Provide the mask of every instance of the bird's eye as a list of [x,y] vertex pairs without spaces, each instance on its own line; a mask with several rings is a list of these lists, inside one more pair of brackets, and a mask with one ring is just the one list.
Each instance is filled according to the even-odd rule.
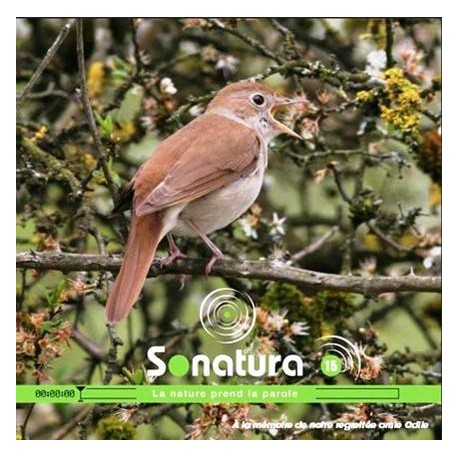
[[254,104],[258,106],[262,106],[265,102],[265,98],[260,94],[255,94],[252,96],[252,100]]

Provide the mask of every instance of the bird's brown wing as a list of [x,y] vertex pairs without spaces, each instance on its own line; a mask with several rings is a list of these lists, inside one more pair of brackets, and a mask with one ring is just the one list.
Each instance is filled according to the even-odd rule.
[[[135,209],[137,216],[153,213],[174,205],[194,200],[231,183],[241,177],[253,173],[258,165],[258,160],[261,149],[261,144],[254,130],[239,123],[218,115],[203,115],[199,121],[198,129],[193,129],[188,132],[191,137],[180,157],[170,168],[164,178],[142,199],[136,201]],[[168,147],[174,149],[170,141]]]

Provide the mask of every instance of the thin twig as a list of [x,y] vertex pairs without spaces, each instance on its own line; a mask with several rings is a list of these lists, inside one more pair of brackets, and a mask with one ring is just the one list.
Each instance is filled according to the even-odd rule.
[[352,205],[352,200],[344,189],[339,171],[333,163],[328,163],[328,167],[333,173],[334,178],[336,186],[342,198],[347,204]]
[[70,31],[77,19],[70,19],[64,26],[59,33],[56,39],[47,52],[45,56],[39,65],[29,81],[26,85],[22,92],[17,98],[17,107],[19,107],[31,91],[32,89],[40,78],[44,70],[48,65],[58,50]]
[[108,166],[104,149],[96,124],[88,93],[86,77],[84,48],[83,29],[83,20],[79,19],[76,26],[77,36],[77,46],[78,64],[80,80],[80,96],[84,112],[92,135],[96,150],[98,159],[102,169],[109,190],[113,200],[116,200],[117,192]]
[[117,362],[117,347],[123,345],[123,341],[117,336],[114,326],[110,324],[107,324],[107,328],[110,340],[110,348],[108,353],[107,368],[104,379],[103,384],[109,384],[113,376],[116,372],[118,367]]
[[[216,263],[209,276],[233,278],[243,278],[270,281],[280,281],[296,285],[311,290],[325,290],[344,291],[372,295],[388,292],[414,291],[423,292],[441,292],[441,276],[383,276],[361,277],[353,275],[340,275],[317,272],[304,269],[300,269],[278,261],[248,261],[240,262],[224,260]],[[120,269],[122,258],[114,255],[80,254],[57,252],[22,252],[16,254],[16,268],[32,268],[40,270],[57,270],[65,272],[76,271],[109,271],[116,272]],[[178,274],[203,275],[207,260],[203,259],[199,260],[185,259],[163,268],[159,260],[155,261],[150,268],[149,276],[154,277],[167,274]]]
[[439,122],[441,120],[442,116],[442,114],[441,113],[437,114],[435,114],[430,111],[426,109],[422,109],[424,110],[421,110],[421,113],[435,123]]
[[305,226],[331,226],[339,224],[339,218],[336,216],[332,216],[330,217],[317,214],[296,214],[288,217],[288,226],[292,227]]
[[131,27],[132,41],[134,49],[134,56],[136,65],[135,70],[135,78],[138,79],[142,71],[143,67],[143,63],[139,46],[137,39],[137,30],[136,19],[132,18],[130,22],[131,23]]
[[30,404],[27,411],[26,416],[23,423],[20,428],[21,430],[21,435],[23,439],[25,439],[27,435],[27,426],[33,411],[36,404]]
[[164,62],[159,63],[153,68],[154,74],[159,74],[164,71],[188,60],[193,58],[202,57],[202,52],[194,52],[196,53],[191,53],[183,55],[176,56]]
[[167,352],[182,340],[186,336],[191,336],[196,333],[196,332],[202,325],[200,320],[199,320],[193,324],[189,329],[184,330],[184,331],[179,333],[168,340],[165,345],[165,351]]
[[25,97],[29,99],[40,99],[48,97],[60,97],[68,99],[70,98],[69,94],[68,94],[64,91],[63,90],[55,89],[55,85],[54,83],[50,83],[46,89],[44,91],[31,93],[27,94]]
[[[351,219],[350,222],[346,229],[346,237],[343,249],[343,256],[342,265],[341,269],[342,273],[347,273],[351,272],[353,263],[353,253],[355,233],[355,227]],[[352,200],[344,188],[341,177],[340,172],[337,168],[333,163],[329,163],[328,167],[333,173],[335,183],[340,195],[344,202],[348,204],[351,207],[353,203]],[[356,194],[356,185],[355,187],[354,197]]]
[[317,251],[329,240],[330,240],[339,229],[339,226],[334,226],[321,237],[316,240],[296,253],[291,257],[291,260],[296,263],[301,260],[305,257]]
[[74,428],[78,426],[79,423],[85,419],[92,409],[92,406],[85,406],[77,413],[71,418],[69,422],[65,424],[59,429],[53,433],[49,440],[61,440],[65,438]]
[[89,338],[78,330],[72,327],[72,338],[94,361],[98,362],[102,361],[106,361],[108,356],[97,343]]
[[415,246],[409,247],[404,246],[400,244],[386,234],[374,224],[368,222],[367,224],[366,222],[367,227],[383,241],[390,246],[396,250],[402,252],[407,253],[412,251],[416,248]]
[[25,296],[26,284],[26,270],[22,270],[21,275],[21,289],[17,304],[16,309],[17,312],[21,311],[23,306]]
[[[96,240],[100,254],[106,254],[106,246],[105,241],[101,232],[94,219],[93,215],[88,215],[89,219],[89,232],[93,235]],[[101,279],[102,289],[105,294],[108,294],[108,279],[106,273],[101,273]]]
[[429,328],[418,316],[415,312],[411,304],[411,303],[404,302],[403,307],[410,317],[415,323],[421,332],[431,349],[437,349],[438,346]]
[[291,30],[281,24],[277,19],[273,18],[271,18],[270,21],[271,23],[276,29],[278,31],[285,37],[292,36],[294,36]]
[[394,65],[393,52],[392,54],[393,42],[393,19],[389,18],[387,18],[386,20],[385,18],[386,36],[386,44],[385,49],[387,61],[386,66],[386,68],[390,68]]
[[252,37],[245,34],[235,27],[229,27],[224,24],[218,19],[211,19],[207,20],[212,24],[212,26],[218,29],[226,32],[230,34],[239,38],[266,57],[271,59],[280,64],[285,63],[284,59],[278,56],[271,51],[263,44],[257,40]]
[[132,418],[132,423],[137,426],[144,423],[149,424],[153,424],[155,420],[156,420],[167,414],[171,411],[184,406],[184,404],[180,404],[164,404],[138,411]]

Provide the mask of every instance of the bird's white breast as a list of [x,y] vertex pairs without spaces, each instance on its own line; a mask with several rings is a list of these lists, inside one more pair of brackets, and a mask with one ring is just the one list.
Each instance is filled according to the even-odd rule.
[[230,224],[246,212],[256,199],[260,192],[263,181],[264,173],[267,163],[267,148],[262,148],[256,169],[250,176],[240,178],[236,181],[215,191],[186,205],[178,216],[177,223],[172,232],[177,235],[197,235],[186,224],[186,219],[191,219],[201,230],[207,234],[222,228]]

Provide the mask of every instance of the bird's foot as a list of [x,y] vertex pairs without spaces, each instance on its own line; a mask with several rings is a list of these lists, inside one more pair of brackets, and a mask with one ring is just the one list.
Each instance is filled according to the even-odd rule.
[[167,235],[167,239],[169,244],[169,256],[166,257],[161,260],[161,267],[166,267],[173,263],[176,259],[186,259],[187,255],[182,252],[181,251],[174,241],[172,236],[169,232]]
[[188,226],[195,231],[196,234],[200,236],[200,237],[210,249],[212,253],[212,257],[208,263],[205,268],[205,276],[207,279],[215,263],[219,260],[225,257],[223,253],[209,238],[192,220],[188,219],[187,222]]
[[165,257],[166,258],[161,259],[161,267],[166,267],[172,264],[175,260],[180,259],[186,259],[187,255],[183,253],[178,249],[177,249],[170,252],[169,256]]
[[218,252],[213,252],[213,255],[209,262],[207,264],[205,268],[205,276],[208,280],[209,275],[211,272],[214,265],[217,261],[225,258],[224,254],[220,251],[218,249]]

